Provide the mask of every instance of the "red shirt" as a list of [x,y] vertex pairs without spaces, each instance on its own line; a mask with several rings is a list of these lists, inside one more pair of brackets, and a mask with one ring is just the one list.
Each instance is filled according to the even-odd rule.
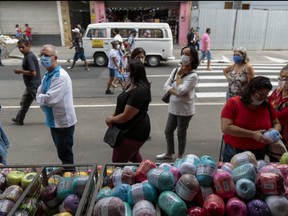
[[26,37],[27,36],[32,36],[32,31],[31,27],[27,27],[25,30]]
[[[267,106],[261,105],[254,109],[248,108],[241,100],[239,96],[234,96],[236,97],[229,98],[223,108],[221,113],[221,117],[233,120],[233,125],[243,128],[254,131],[259,130],[269,130],[272,126],[272,122],[269,110]],[[241,137],[237,137],[225,134],[224,135],[225,144],[226,143],[236,148],[243,149],[260,149],[266,146],[264,143],[258,142],[252,138]],[[276,112],[274,108],[269,104],[273,120],[277,119],[276,118]]]

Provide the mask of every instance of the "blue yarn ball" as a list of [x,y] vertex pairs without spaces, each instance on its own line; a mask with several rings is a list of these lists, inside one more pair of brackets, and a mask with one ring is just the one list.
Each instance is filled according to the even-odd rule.
[[158,168],[154,168],[149,171],[147,176],[148,178],[148,182],[161,191],[172,190],[174,185],[174,175],[169,171]]
[[147,200],[151,202],[155,202],[157,199],[157,189],[152,185],[148,182],[144,182],[140,183],[137,183],[133,185],[132,186],[128,191],[128,204],[129,202],[130,206],[134,206],[134,204],[141,200]]
[[256,188],[255,184],[251,180],[243,178],[241,179],[239,179],[236,183],[236,193],[238,197],[244,200],[249,200],[253,199],[256,193]]
[[186,216],[187,209],[187,205],[185,203],[178,195],[171,191],[165,191],[160,194],[160,195],[157,202],[160,208],[169,216]]
[[119,184],[115,186],[112,190],[112,195],[121,199],[122,201],[127,202],[128,202],[128,192],[131,188],[132,187],[128,184]]

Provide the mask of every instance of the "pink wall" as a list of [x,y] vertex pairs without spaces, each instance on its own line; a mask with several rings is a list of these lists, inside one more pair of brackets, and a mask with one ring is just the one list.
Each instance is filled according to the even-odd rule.
[[106,18],[105,3],[104,1],[94,1],[95,5],[94,3],[95,17],[95,23],[104,22],[106,22]]
[[179,21],[179,28],[178,43],[181,47],[182,46],[185,44],[187,44],[187,40],[186,37],[189,31],[190,22],[191,12],[191,6],[192,2],[190,1],[186,2],[180,2],[180,6]]

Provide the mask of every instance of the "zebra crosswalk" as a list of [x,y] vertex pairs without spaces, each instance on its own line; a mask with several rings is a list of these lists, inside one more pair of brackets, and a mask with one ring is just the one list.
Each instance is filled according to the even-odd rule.
[[[223,69],[229,65],[228,63],[216,64],[215,63],[210,66],[214,69],[209,72],[206,68],[206,64],[200,65],[197,70],[199,77],[199,82],[196,89],[196,96],[198,100],[203,101],[224,101],[226,97],[226,93],[228,85],[227,81],[223,73]],[[273,89],[277,87],[278,83],[277,79],[280,71],[285,64],[252,64],[255,72],[255,76],[264,76],[270,78],[271,82],[273,86]]]

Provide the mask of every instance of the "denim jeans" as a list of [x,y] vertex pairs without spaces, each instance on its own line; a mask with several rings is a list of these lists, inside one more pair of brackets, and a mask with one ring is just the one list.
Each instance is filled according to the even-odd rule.
[[223,155],[223,162],[230,162],[232,158],[235,154],[241,153],[245,151],[251,151],[255,156],[257,160],[264,160],[265,154],[265,148],[261,149],[243,149],[235,148],[229,144],[226,143],[224,148]]
[[[57,150],[58,157],[62,162],[62,164],[74,164],[73,150],[72,149],[74,143],[73,138],[74,133],[75,125],[72,126],[67,128],[50,128],[51,134],[55,145]],[[73,171],[73,168],[70,168],[70,170],[72,169]]]
[[174,144],[174,132],[177,127],[178,147],[178,154],[182,156],[185,152],[187,137],[187,131],[192,115],[190,116],[179,116],[169,113],[167,121],[165,130],[165,134],[167,145],[167,153],[169,154],[173,154],[175,153]]
[[36,98],[37,88],[26,88],[22,96],[20,103],[20,109],[17,114],[16,116],[16,120],[19,122],[23,122],[25,118],[26,114],[28,111],[30,106],[35,99]]

